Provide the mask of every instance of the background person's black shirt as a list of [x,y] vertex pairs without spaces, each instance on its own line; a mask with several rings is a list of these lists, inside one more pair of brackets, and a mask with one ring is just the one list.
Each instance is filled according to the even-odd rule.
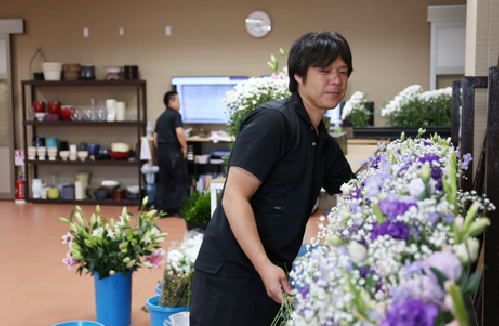
[[181,117],[180,113],[169,107],[168,106],[164,113],[161,114],[156,123],[155,130],[154,130],[158,135],[158,152],[162,154],[174,154],[180,152],[181,146],[177,138],[175,129],[178,127],[182,127]]
[[[299,95],[296,91],[290,99],[270,102],[260,106],[246,117],[242,122],[239,135],[231,154],[229,165],[242,168],[250,172],[260,180],[261,184],[251,199],[259,235],[268,257],[272,262],[289,271],[303,241],[306,225],[322,187],[330,194],[340,193],[339,187],[354,176],[337,142],[328,135],[322,122],[320,124],[318,137]],[[222,265],[227,262],[239,264],[254,272],[254,267],[239,245],[232,232],[223,208],[220,204],[224,194],[222,193],[220,202],[205,233],[203,243],[195,267],[201,271],[216,274]]]

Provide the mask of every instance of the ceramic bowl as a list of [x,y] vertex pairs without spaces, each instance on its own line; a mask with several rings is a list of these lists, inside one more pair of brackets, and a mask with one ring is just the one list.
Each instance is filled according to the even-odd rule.
[[124,160],[128,158],[129,157],[129,153],[127,152],[109,152],[108,155],[117,160]]
[[137,185],[130,185],[132,186],[127,186],[126,189],[129,193],[136,194],[140,193],[139,192],[139,186]]
[[70,152],[68,151],[61,151],[60,150],[59,155],[61,158],[61,159],[66,160],[68,159]]
[[98,189],[93,191],[93,196],[94,194],[95,199],[104,199],[108,198],[109,194],[109,191],[106,189]]
[[51,199],[55,199],[59,198],[59,194],[60,192],[58,188],[51,188],[47,190],[47,197]]
[[79,151],[78,150],[77,155],[79,159],[80,157],[81,161],[85,161],[85,160],[88,156],[88,151]]
[[62,119],[65,120],[72,120],[72,116],[71,116],[74,111],[74,107],[71,105],[62,105],[59,112]]
[[120,73],[122,69],[122,67],[120,66],[104,66],[103,68],[105,69],[107,73],[111,73],[115,74],[116,73]]

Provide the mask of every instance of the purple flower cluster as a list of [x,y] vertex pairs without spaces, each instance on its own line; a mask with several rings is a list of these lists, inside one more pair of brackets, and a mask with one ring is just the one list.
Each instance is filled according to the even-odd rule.
[[399,221],[386,221],[382,223],[374,223],[373,228],[371,232],[371,239],[375,240],[378,236],[389,235],[394,238],[404,240],[408,240],[410,233],[410,228],[406,226],[403,222]]
[[411,207],[417,204],[413,202],[399,201],[394,199],[386,199],[378,203],[378,206],[383,214],[388,217],[389,220],[395,221],[397,216],[401,216]]
[[461,167],[463,170],[467,170],[468,168],[469,163],[472,161],[472,157],[470,153],[468,153],[463,156],[463,162],[461,163]]
[[418,162],[420,162],[424,164],[427,163],[430,165],[431,169],[431,178],[436,181],[435,189],[439,191],[443,191],[442,179],[442,175],[441,168],[434,166],[433,166],[432,162],[439,162],[440,157],[438,155],[432,154],[434,155],[428,155],[418,158]]
[[439,313],[437,306],[430,304],[425,305],[421,300],[415,300],[407,298],[400,302],[394,302],[386,314],[386,318],[381,325],[384,326],[432,326]]

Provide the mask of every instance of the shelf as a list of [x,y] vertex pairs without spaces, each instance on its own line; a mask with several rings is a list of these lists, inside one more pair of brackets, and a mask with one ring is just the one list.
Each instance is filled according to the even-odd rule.
[[58,80],[54,81],[40,80],[25,80],[21,81],[21,85],[38,86],[130,86],[145,85],[147,81],[143,80],[139,80],[123,79],[121,80]]
[[72,200],[66,200],[61,198],[55,199],[30,198],[29,198],[27,198],[27,203],[46,204],[60,204],[83,205],[98,205],[121,206],[129,206],[133,205],[133,206],[141,204],[141,199],[126,199],[122,201],[113,201],[111,198],[99,200],[94,199]]
[[25,163],[32,165],[59,165],[82,166],[131,166],[133,167],[140,166],[140,161],[138,160],[133,161],[123,160],[95,160],[86,159],[83,163],[81,160],[71,161],[72,160],[63,161],[62,159],[54,160],[33,160],[27,159]]
[[72,126],[70,127],[77,126],[112,126],[116,127],[119,126],[146,126],[146,122],[132,121],[120,121],[116,122],[100,121],[77,121],[65,120],[45,121],[41,121],[27,120],[23,121],[23,125],[28,126],[26,125],[39,126]]

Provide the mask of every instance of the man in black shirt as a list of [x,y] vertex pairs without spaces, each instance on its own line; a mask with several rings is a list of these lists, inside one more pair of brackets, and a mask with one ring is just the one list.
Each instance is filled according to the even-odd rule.
[[[164,101],[166,109],[157,120],[154,132],[154,143],[157,150],[158,163],[159,167],[159,183],[156,190],[155,201],[155,208],[159,211],[167,212],[169,217],[178,212],[182,198],[188,194],[189,188],[189,183],[188,170],[186,158],[187,154],[187,143],[179,112],[180,104],[177,92],[169,91],[164,95]],[[175,189],[175,202],[167,202],[167,193],[173,182]]]
[[330,194],[340,193],[340,186],[354,177],[349,165],[337,143],[327,132],[322,121],[323,115],[329,110],[334,109],[344,97],[352,67],[351,53],[347,42],[340,34],[325,32],[305,34],[297,40],[290,49],[288,62],[290,81],[291,98],[267,103],[260,106],[246,117],[241,124],[239,135],[230,157],[228,175],[221,200],[205,233],[204,240],[195,267],[192,286],[193,292],[190,326],[216,326],[231,325],[243,326],[270,325],[281,305],[283,288],[289,294],[292,289],[286,277],[285,270],[289,271],[303,241],[307,222],[322,187]]

